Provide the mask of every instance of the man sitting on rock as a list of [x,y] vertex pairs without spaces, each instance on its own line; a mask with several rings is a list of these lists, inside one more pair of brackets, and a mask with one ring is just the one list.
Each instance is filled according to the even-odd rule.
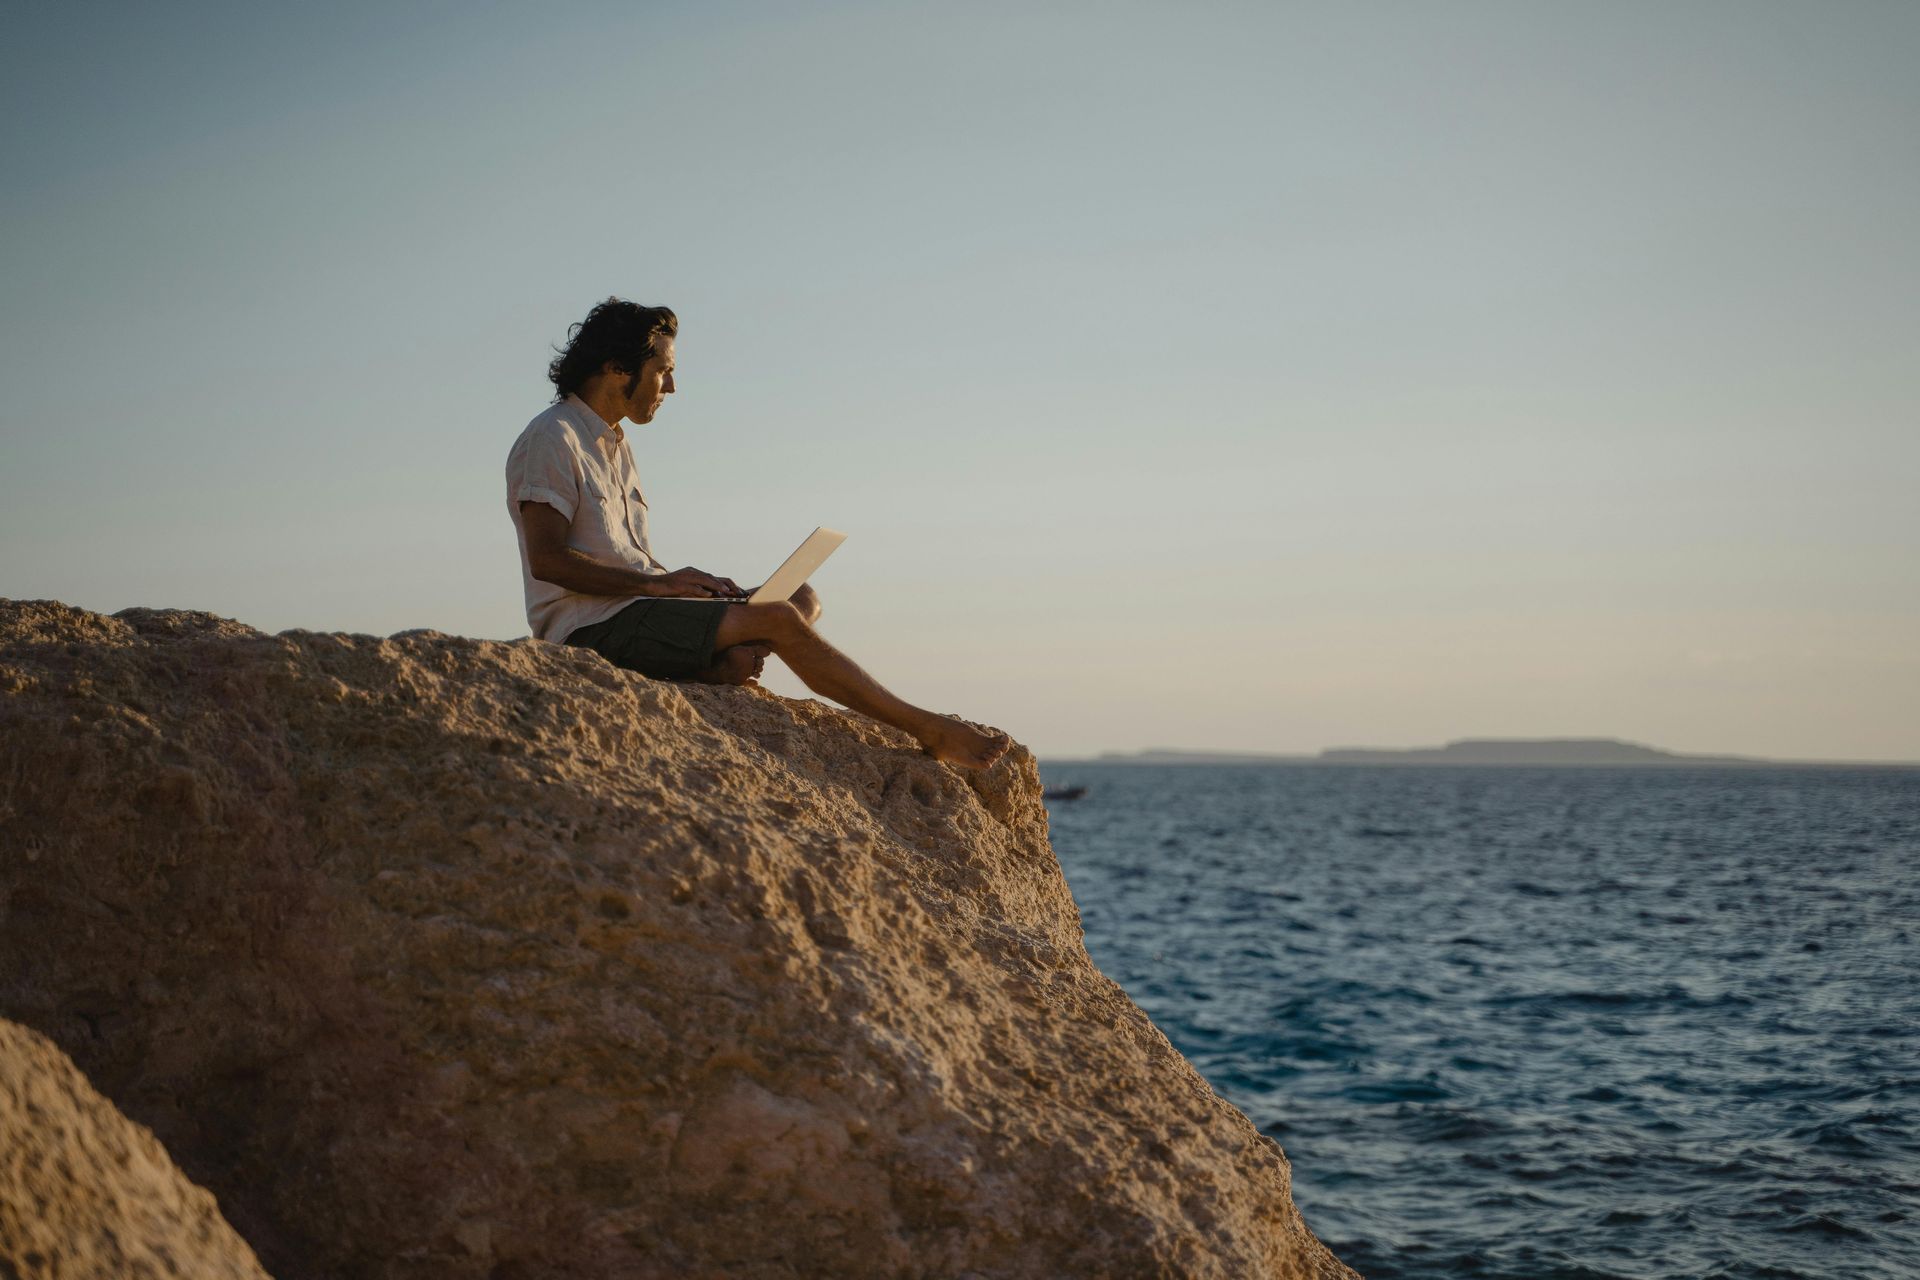
[[913,735],[937,759],[972,769],[990,766],[1008,749],[1007,736],[911,705],[891,693],[814,631],[821,603],[809,585],[786,601],[751,605],[738,599],[747,594],[730,579],[689,567],[668,572],[649,550],[646,504],[621,422],[646,424],[675,389],[673,356],[678,320],[671,310],[609,298],[572,329],[567,347],[549,365],[557,402],[533,419],[511,448],[506,469],[508,507],[518,533],[529,625],[537,638],[591,648],[615,664],[655,678],[745,684],[757,677],[769,652],[779,656],[812,691]]

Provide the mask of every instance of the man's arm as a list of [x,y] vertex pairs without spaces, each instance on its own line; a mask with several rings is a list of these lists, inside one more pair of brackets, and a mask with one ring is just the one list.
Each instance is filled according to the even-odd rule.
[[667,574],[648,574],[627,566],[602,562],[567,544],[569,520],[550,504],[528,500],[518,503],[526,543],[529,569],[533,577],[572,592],[605,596],[707,597],[744,595],[733,581],[687,567]]

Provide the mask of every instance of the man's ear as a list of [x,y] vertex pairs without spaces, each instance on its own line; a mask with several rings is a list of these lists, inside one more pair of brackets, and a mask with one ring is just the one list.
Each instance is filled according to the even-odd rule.
[[603,361],[602,372],[610,381],[624,379],[622,394],[630,398],[636,390],[638,381],[638,370],[615,360]]

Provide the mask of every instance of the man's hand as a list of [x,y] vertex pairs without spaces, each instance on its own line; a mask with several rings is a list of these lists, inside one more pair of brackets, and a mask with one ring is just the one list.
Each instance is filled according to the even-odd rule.
[[692,567],[685,567],[667,574],[651,577],[646,594],[650,596],[677,598],[741,597],[747,594],[731,579],[713,575]]

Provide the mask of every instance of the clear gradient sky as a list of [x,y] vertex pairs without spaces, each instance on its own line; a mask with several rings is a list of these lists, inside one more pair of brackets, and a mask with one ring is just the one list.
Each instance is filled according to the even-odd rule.
[[1046,754],[1168,746],[1284,751],[1436,743],[1455,736],[1617,736],[1682,750],[1861,759],[1920,758],[1920,4],[1887,2],[1320,3],[1316,4],[13,5],[0,58],[5,186],[0,191],[0,595],[211,610],[268,629],[526,634],[501,468],[511,439],[546,402],[549,349],[596,299],[615,293],[680,312],[679,392],[634,440],[662,556],[745,579],[763,575],[815,523],[853,534],[819,578],[826,633],[909,699],[1002,725]]

